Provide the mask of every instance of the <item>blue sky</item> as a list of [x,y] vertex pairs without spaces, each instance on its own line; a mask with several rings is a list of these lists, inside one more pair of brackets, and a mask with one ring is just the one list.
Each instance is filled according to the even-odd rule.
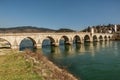
[[0,27],[8,27],[27,26],[33,26],[49,28],[54,29],[64,28],[68,28],[76,30],[80,30],[85,28],[89,26],[104,24],[110,24],[108,23],[115,24],[119,24],[120,22],[120,0],[0,0]]

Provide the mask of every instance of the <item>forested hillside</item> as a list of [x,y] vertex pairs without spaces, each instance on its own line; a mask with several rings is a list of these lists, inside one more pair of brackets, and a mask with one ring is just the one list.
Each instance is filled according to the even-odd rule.
[[57,30],[45,28],[41,28],[30,26],[20,26],[22,27],[18,27],[4,28],[0,28],[0,33],[25,33],[23,32],[28,33],[32,33],[30,32],[34,33],[47,32],[75,32],[75,31],[71,29],[63,28]]

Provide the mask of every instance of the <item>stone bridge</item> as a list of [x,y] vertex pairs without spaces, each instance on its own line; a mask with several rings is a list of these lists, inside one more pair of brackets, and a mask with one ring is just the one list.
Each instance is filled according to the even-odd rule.
[[54,33],[49,33],[45,32],[47,33],[4,33],[0,34],[0,38],[6,40],[8,42],[9,42],[11,48],[14,49],[19,49],[20,47],[21,42],[25,39],[27,38],[31,40],[33,42],[33,46],[37,48],[41,48],[42,44],[44,40],[49,39],[51,44],[51,45],[58,46],[59,46],[59,43],[61,39],[64,40],[65,45],[66,44],[73,44],[73,42],[78,43],[83,43],[89,41],[89,42],[98,41],[108,41],[112,38],[113,34],[105,33],[98,33],[82,32],[68,32],[58,33],[52,32]]

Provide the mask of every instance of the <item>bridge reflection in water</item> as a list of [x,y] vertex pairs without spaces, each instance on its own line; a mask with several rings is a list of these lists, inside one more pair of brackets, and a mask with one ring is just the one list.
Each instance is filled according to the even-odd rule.
[[[118,64],[120,60],[120,54],[119,56],[120,49],[119,51],[120,46],[120,42],[108,41],[90,42],[85,42],[84,44],[78,43],[80,42],[76,43],[72,44],[73,45],[65,44],[61,39],[60,44],[58,47],[52,46],[50,46],[50,42],[49,40],[45,40],[42,45],[41,53],[42,53],[55,63],[58,65],[65,67],[69,71],[73,74],[79,77],[83,80],[114,80],[112,79],[114,76],[115,80],[120,80],[120,78],[118,74],[120,73],[120,65]],[[110,75],[112,76],[107,76]],[[100,79],[103,78],[105,79]],[[96,79],[97,78],[99,79]]]
[[[59,44],[61,44],[57,47],[55,46],[51,46],[50,40],[49,39],[45,39],[47,40],[44,40],[42,44],[42,48],[41,52],[47,56],[51,56],[49,55],[56,57],[65,56],[77,54],[82,55],[86,53],[86,52],[90,53],[88,52],[92,53],[91,56],[94,56],[96,51],[99,51],[100,48],[102,48],[110,46],[110,43],[113,41],[106,41],[92,42],[93,43],[89,42],[85,42],[84,44],[80,44],[79,42],[77,43],[73,41],[73,44],[72,45],[66,44],[65,44],[64,40],[61,40]],[[37,49],[33,47],[35,46],[34,45],[32,41],[28,39],[24,39],[21,43],[20,48],[20,50],[23,50],[27,48],[35,51]]]
[[42,47],[42,53],[46,55],[47,57],[51,57],[58,58],[66,56],[74,56],[75,54],[79,55],[83,55],[86,54],[86,51],[89,55],[89,52],[91,56],[94,57],[96,52],[100,50],[102,48],[109,47],[111,42],[113,41],[100,41],[102,42],[97,42],[89,43],[89,42],[82,44],[77,43],[72,45],[61,45],[58,47],[50,46],[46,46]]
[[[111,69],[112,69],[116,68],[115,65],[119,66],[119,64],[118,64],[116,64],[116,60],[118,60],[118,63],[119,63],[119,59],[115,57],[117,56],[118,57],[119,50],[117,50],[118,49],[117,47],[120,43],[118,44],[117,44],[112,41],[108,41],[92,42],[93,43],[87,42],[83,44],[77,43],[71,44],[73,45],[64,44],[64,41],[61,41],[61,43],[58,47],[47,45],[48,44],[50,44],[50,41],[46,40],[43,44],[41,51],[41,53],[42,53],[55,63],[58,65],[67,67],[68,70],[72,73],[78,77],[82,78],[82,80],[88,80],[89,77],[89,80],[96,80],[95,76],[96,77],[97,75],[97,78],[101,77],[102,74],[103,78],[105,73],[105,75],[111,74],[110,75],[113,73],[110,73]],[[109,53],[114,50],[115,49],[116,49],[116,54],[115,52]],[[109,71],[107,72],[105,71],[109,69]],[[110,79],[103,79],[105,80],[109,80]],[[117,68],[119,71],[120,69],[117,67]],[[94,79],[92,78],[90,77],[94,77]],[[115,62],[114,64],[113,61]],[[115,70],[114,73],[115,75]],[[106,77],[107,78],[108,78],[108,76]],[[115,79],[118,80],[120,79]],[[45,44],[46,42],[47,44]],[[102,78],[101,80],[103,80]],[[104,71],[104,74],[103,73]],[[84,79],[85,78],[87,79]]]

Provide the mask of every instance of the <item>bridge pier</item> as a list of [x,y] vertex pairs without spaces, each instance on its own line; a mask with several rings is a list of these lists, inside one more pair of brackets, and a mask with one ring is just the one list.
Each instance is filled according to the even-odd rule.
[[[99,33],[94,33],[93,29],[91,32],[81,32],[67,33],[68,32],[64,33],[15,33],[17,34],[12,33],[8,33],[2,34],[1,32],[0,37],[0,38],[6,40],[9,44],[10,42],[10,45],[11,49],[18,50],[20,49],[20,42],[24,39],[28,38],[34,43],[34,47],[37,48],[42,48],[42,43],[44,39],[45,41],[46,37],[50,39],[51,41],[51,45],[55,46],[59,46],[59,41],[61,40],[65,41],[64,42],[64,44],[72,45],[73,44],[73,40],[75,36],[76,37],[76,41],[74,42],[78,42],[83,44],[85,40],[89,42],[97,41],[97,40],[93,40],[93,36],[96,36],[98,40],[99,41],[105,41],[106,38],[107,41],[111,40],[111,39],[113,36],[113,34],[109,34],[105,33],[107,34]],[[84,37],[88,36],[87,37],[87,38]],[[61,38],[62,36],[62,39]]]
[[90,40],[90,42],[93,42],[93,37],[91,35]]
[[11,49],[15,50],[19,50],[19,45],[11,45]]
[[53,45],[56,47],[60,46],[59,45],[59,43],[57,42]]
[[84,43],[84,39],[82,39],[81,42],[82,45]]
[[36,48],[38,49],[42,48],[42,44],[36,44]]

